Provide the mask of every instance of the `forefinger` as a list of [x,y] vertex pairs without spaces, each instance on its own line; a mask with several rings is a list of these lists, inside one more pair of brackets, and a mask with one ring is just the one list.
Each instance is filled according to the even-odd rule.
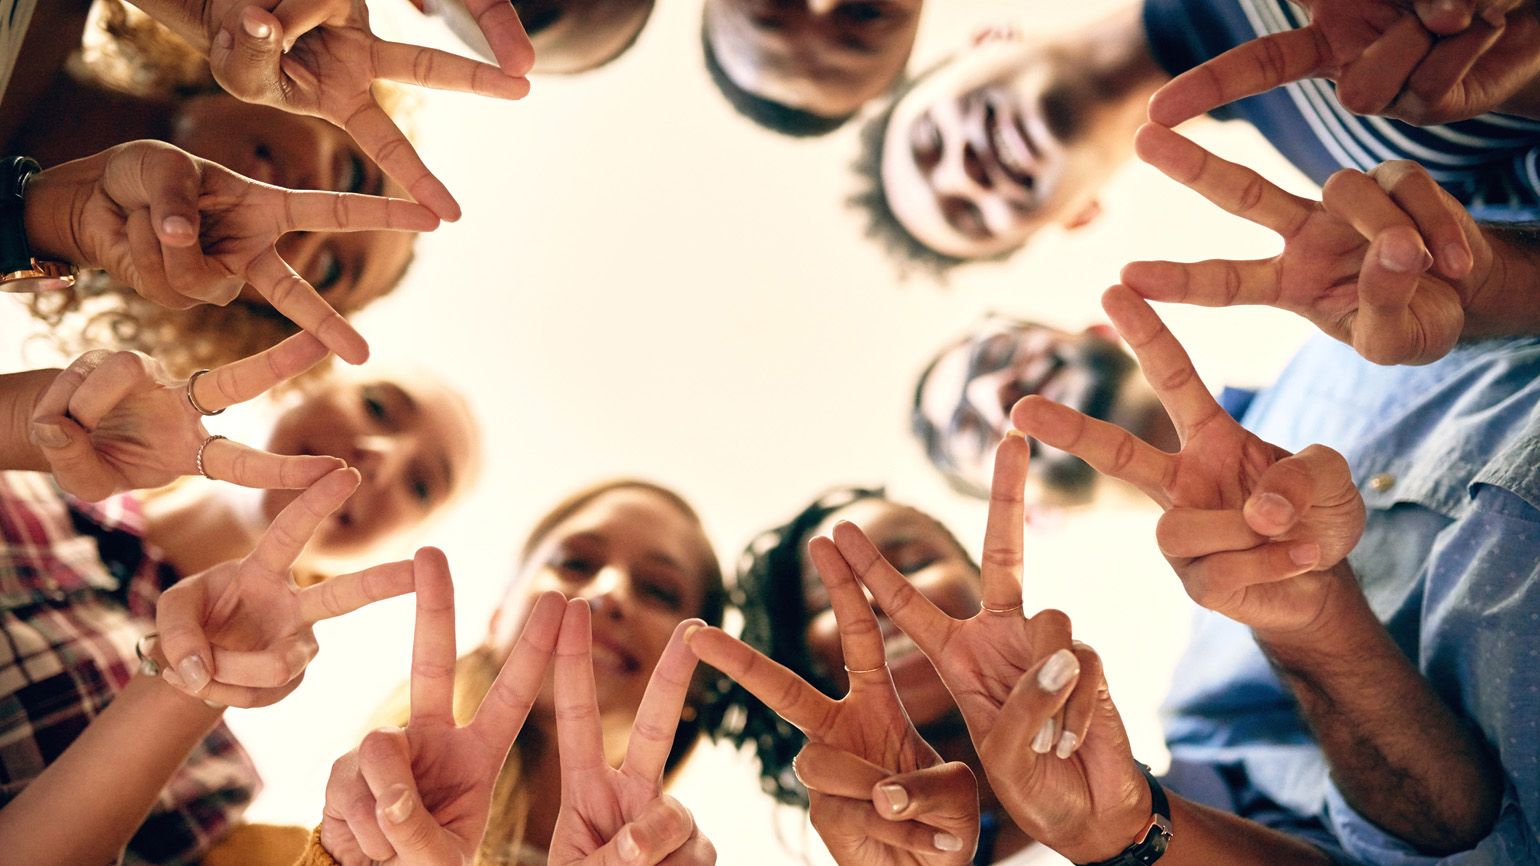
[[832,540],[821,536],[813,538],[809,545],[810,557],[826,589],[836,620],[845,668],[852,673],[882,669],[886,665],[883,638],[876,618],[849,565]]
[[328,578],[318,584],[307,587],[299,593],[300,616],[307,625],[349,613],[371,603],[411,592],[415,583],[413,561],[403,560],[373,566],[360,571]]
[[622,771],[654,784],[661,780],[688,693],[697,658],[684,641],[685,632],[705,625],[700,619],[687,619],[678,624],[653,671],[635,716]]
[[1023,604],[1022,581],[1025,511],[1024,493],[1030,449],[1026,439],[1016,431],[1011,431],[997,447],[981,564],[981,584],[984,607],[1000,611],[1018,608]]
[[547,592],[537,598],[524,623],[518,640],[468,726],[479,733],[495,754],[505,754],[522,726],[539,693],[557,643],[566,605],[566,599],[558,592]]
[[787,668],[715,627],[704,627],[691,632],[687,642],[697,657],[737,682],[773,711],[812,738],[821,736],[836,703]]
[[348,363],[360,364],[367,360],[370,351],[367,342],[358,331],[328,304],[312,286],[295,272],[278,254],[275,249],[269,248],[252,262],[244,278],[265,297],[276,311],[316,337],[324,345]]
[[211,413],[262,395],[278,384],[310,369],[327,356],[327,349],[313,334],[303,332],[288,337],[276,345],[253,355],[213,369],[189,385],[196,404]]
[[1317,27],[1305,27],[1264,36],[1242,44],[1179,75],[1156,92],[1149,102],[1149,116],[1152,122],[1171,127],[1234,101],[1301,79],[1319,76],[1330,70],[1334,60],[1331,48]]
[[506,75],[499,67],[440,50],[402,43],[388,42],[378,45],[375,53],[377,74],[389,80],[437,89],[474,93],[478,95],[507,99],[521,99],[529,93],[530,85],[526,78]]
[[1134,485],[1163,507],[1169,504],[1165,489],[1173,458],[1116,425],[1086,416],[1075,410],[1032,394],[1018,402],[1012,411],[1012,424],[1045,444],[1078,457],[1102,474],[1117,478]]
[[333,471],[302,492],[282,510],[258,540],[247,561],[253,563],[267,574],[287,579],[287,573],[321,523],[357,489],[361,476],[356,469],[345,468]]
[[911,585],[908,580],[891,565],[859,527],[847,521],[840,521],[833,529],[834,542],[843,558],[850,566],[862,584],[869,589],[885,614],[931,658],[935,659],[955,621]]
[[202,449],[202,470],[206,477],[256,489],[301,489],[310,487],[330,472],[346,467],[346,462],[337,457],[306,455],[280,455],[250,447],[226,438],[209,439]]
[[464,0],[467,10],[475,20],[504,73],[511,76],[523,76],[531,70],[536,60],[536,55],[531,41],[513,5],[505,0]]
[[574,790],[576,781],[584,775],[606,767],[595,682],[592,667],[592,630],[590,609],[584,599],[573,599],[567,603],[555,651],[555,711],[563,796]]
[[1286,238],[1291,237],[1311,214],[1311,203],[1284,191],[1250,168],[1221,159],[1178,133],[1154,124],[1145,124],[1135,134],[1135,149],[1139,158],[1228,212],[1267,228]]
[[461,208],[447,188],[432,174],[405,135],[383,109],[371,99],[345,119],[343,126],[370,158],[387,174],[407,189],[414,200],[426,206],[443,220],[453,222],[461,217]]
[[1127,287],[1115,286],[1103,293],[1103,307],[1114,326],[1136,355],[1143,373],[1170,417],[1184,443],[1202,427],[1215,419],[1228,417],[1204,385],[1185,350],[1147,302]]
[[410,686],[411,724],[430,722],[453,725],[453,697],[455,672],[454,589],[447,561],[442,551],[430,547],[418,550],[412,564],[416,609],[414,627]]

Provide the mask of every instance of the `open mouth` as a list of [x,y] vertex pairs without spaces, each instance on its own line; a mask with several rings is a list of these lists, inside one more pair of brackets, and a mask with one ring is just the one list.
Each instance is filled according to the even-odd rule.
[[1002,174],[1030,193],[1035,191],[1041,167],[1041,152],[1021,119],[1004,100],[993,93],[984,96],[982,119],[985,139],[988,143],[988,155]]

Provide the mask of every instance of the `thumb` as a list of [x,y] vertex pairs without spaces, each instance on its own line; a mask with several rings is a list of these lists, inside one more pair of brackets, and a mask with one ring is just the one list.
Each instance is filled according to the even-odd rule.
[[40,450],[60,487],[70,494],[86,501],[97,501],[117,492],[110,469],[95,450],[88,432],[71,419],[61,415],[50,415],[33,419],[30,429],[30,440]]
[[[421,798],[401,733],[371,732],[360,746],[359,769],[376,802],[376,814],[379,828],[402,862],[415,863],[459,863],[464,858],[454,845],[454,836],[439,823]],[[479,839],[485,829],[485,813],[481,827],[475,829],[474,838]]]
[[260,7],[248,6],[229,13],[210,50],[210,65],[218,82],[229,92],[244,101],[271,104],[282,100],[280,61],[283,56],[283,26],[274,15]]
[[603,846],[582,861],[583,866],[653,866],[663,861],[688,840],[694,829],[694,817],[678,800],[666,795],[660,795],[657,799],[646,805],[635,819],[625,825]]
[[1273,538],[1289,533],[1313,506],[1328,504],[1343,487],[1352,488],[1351,472],[1344,458],[1333,450],[1321,445],[1311,445],[1296,454],[1283,458],[1264,471],[1243,507],[1243,515],[1249,527],[1259,534]]
[[188,247],[197,243],[200,224],[198,202],[202,175],[196,160],[180,148],[162,142],[138,141],[120,146],[108,163],[103,175],[103,189],[111,199],[127,211],[148,207],[155,236],[161,243],[175,247]]
[[872,787],[871,796],[876,812],[885,819],[892,821],[917,820],[925,824],[953,831],[964,830],[960,838],[970,838],[966,830],[976,834],[979,817],[979,799],[977,781],[971,769],[961,762],[951,762],[906,773],[889,776]]

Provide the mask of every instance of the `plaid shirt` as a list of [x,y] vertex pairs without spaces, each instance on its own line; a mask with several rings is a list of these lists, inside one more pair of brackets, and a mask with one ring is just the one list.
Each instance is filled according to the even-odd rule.
[[[161,553],[145,541],[143,517],[136,499],[121,496],[93,505],[62,495],[42,473],[0,472],[0,703],[0,807],[4,806],[65,750],[138,669],[134,646],[141,635],[154,629],[154,605],[161,592],[180,578]],[[235,823],[260,786],[254,765],[222,722],[190,754],[185,764],[172,776],[127,849],[124,864],[192,864]]]

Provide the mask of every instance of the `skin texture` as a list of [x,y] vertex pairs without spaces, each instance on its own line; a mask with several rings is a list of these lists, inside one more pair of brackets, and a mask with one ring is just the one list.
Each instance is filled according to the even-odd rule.
[[795,0],[789,3],[766,0],[707,0],[704,13],[706,37],[719,63],[737,87],[766,100],[823,117],[839,118],[855,113],[862,105],[890,89],[907,64],[919,23],[922,0]]

